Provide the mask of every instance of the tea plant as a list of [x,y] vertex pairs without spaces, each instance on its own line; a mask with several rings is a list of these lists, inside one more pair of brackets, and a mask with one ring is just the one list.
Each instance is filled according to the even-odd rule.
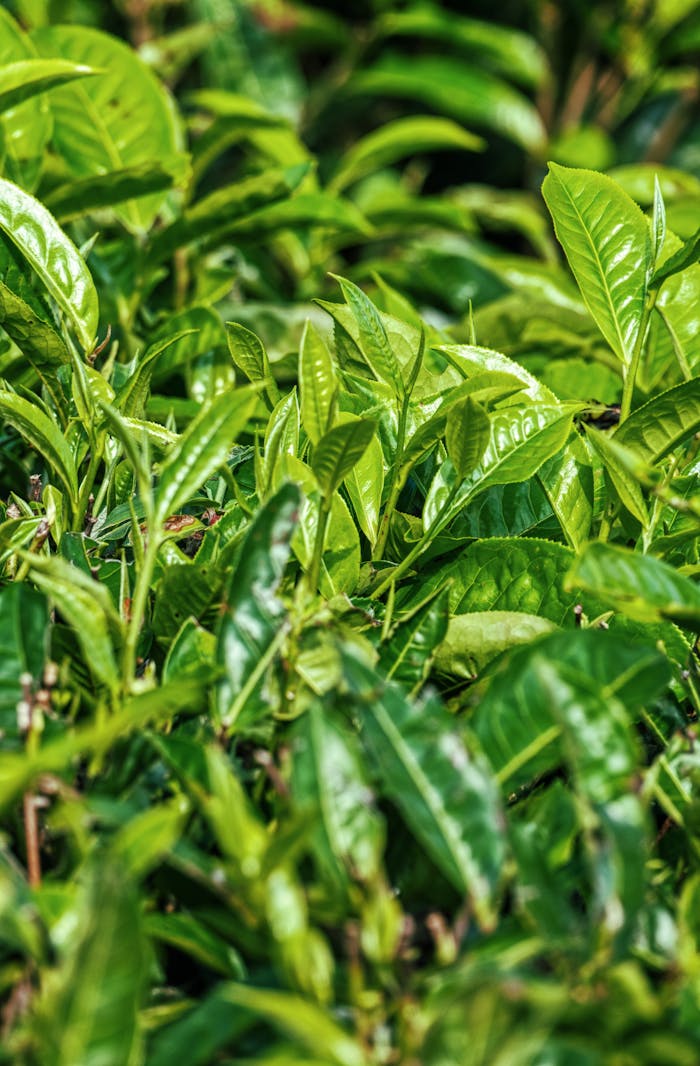
[[[531,249],[513,255],[486,240],[449,234],[463,194],[479,215],[475,189],[423,199],[384,217],[347,193],[416,149],[481,146],[473,133],[440,116],[401,117],[368,135],[319,177],[301,134],[322,140],[324,104],[311,98],[307,129],[243,92],[221,87],[217,76],[228,39],[213,41],[204,21],[178,54],[136,27],[172,84],[193,46],[211,87],[181,98],[185,113],[134,49],[96,28],[48,25],[28,31],[0,12],[0,995],[3,996],[1,1062],[161,1065],[185,1054],[190,1064],[695,1064],[700,1037],[697,796],[700,767],[694,733],[700,699],[695,643],[699,630],[700,237],[675,233],[660,168],[644,213],[624,188],[648,171],[624,173],[622,185],[608,175],[553,162],[515,227],[528,231]],[[546,132],[530,99],[505,81],[537,85],[545,62],[536,45],[478,20],[457,21],[464,48],[478,40],[486,71],[472,76],[512,110],[508,130],[535,157],[544,155]],[[349,74],[357,92],[409,95],[398,60],[357,58]],[[375,34],[442,39],[437,10],[390,11],[377,19]],[[298,25],[332,36],[348,32],[340,20],[287,5],[264,7],[268,21],[294,11]],[[435,277],[406,281],[441,234]],[[453,262],[458,281],[440,315],[432,301]],[[480,193],[510,223],[518,197]],[[475,277],[475,306],[455,295],[465,276]],[[44,5],[16,4],[25,27]],[[495,122],[484,112],[480,132],[491,137]]]

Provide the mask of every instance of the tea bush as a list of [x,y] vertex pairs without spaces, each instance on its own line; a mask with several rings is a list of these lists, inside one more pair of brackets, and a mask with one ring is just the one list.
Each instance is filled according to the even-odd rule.
[[481,6],[376,4],[347,17],[328,6],[198,0],[185,4],[67,2],[58,15],[49,0],[20,0],[0,13],[0,498],[0,973],[2,1062],[62,1066],[246,1063],[322,1066],[558,1066],[695,1064],[700,1040],[699,691],[700,183],[697,111],[698,4],[594,5],[567,18],[550,4],[512,5],[497,24]]

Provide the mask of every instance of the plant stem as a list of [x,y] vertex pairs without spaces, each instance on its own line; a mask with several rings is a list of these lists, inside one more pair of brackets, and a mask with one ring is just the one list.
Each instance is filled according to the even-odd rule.
[[373,562],[383,558],[387,543],[391,519],[396,509],[400,495],[405,485],[410,468],[406,467],[400,470],[398,474],[393,477],[389,494],[384,512],[381,521],[376,544],[372,556]]
[[648,293],[645,303],[637,339],[630,363],[624,376],[623,392],[620,410],[620,424],[630,415],[635,384],[648,329],[651,313],[655,305],[658,290],[652,289]]
[[332,504],[332,496],[322,499],[319,515],[311,563],[307,576],[310,591],[313,596],[318,591],[326,532]]
[[87,472],[80,488],[77,506],[74,516],[77,531],[82,531],[89,498],[102,457],[95,448],[91,453]]
[[383,593],[388,588],[408,571],[415,560],[419,558],[444,528],[445,520],[449,514],[449,510],[461,484],[457,481],[450,491],[440,511],[440,515],[431,527],[423,535],[405,557],[391,570],[387,576],[370,594],[370,598],[379,598]]
[[405,442],[406,427],[410,398],[410,394],[406,393],[400,410],[397,435],[397,445],[395,459],[392,469],[392,474],[387,502],[381,521],[377,541],[372,556],[373,560],[381,559],[384,554],[388,537],[390,522],[408,474],[408,470],[403,468],[403,457]]
[[36,798],[33,792],[25,792],[23,799],[23,815],[25,835],[28,882],[33,889],[41,885],[41,869],[38,826],[36,804]]
[[137,579],[131,606],[131,615],[128,625],[123,654],[123,682],[124,690],[128,691],[131,686],[136,670],[136,651],[144,619],[147,601],[154,569],[160,545],[160,539],[152,535],[153,531],[149,530],[147,543]]

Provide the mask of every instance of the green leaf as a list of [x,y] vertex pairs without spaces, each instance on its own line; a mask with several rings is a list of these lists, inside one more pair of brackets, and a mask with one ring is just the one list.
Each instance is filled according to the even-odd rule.
[[[560,544],[542,539],[514,538],[482,538],[467,546],[457,558],[424,576],[421,585],[409,599],[409,607],[421,597],[447,586],[450,613],[457,615],[487,611],[517,612],[546,618],[557,625],[573,627],[575,622],[573,609],[578,601],[575,593],[564,591],[565,578],[575,558],[571,550]],[[595,614],[600,613],[597,603],[591,607]]]
[[666,235],[666,211],[663,196],[658,178],[654,178],[654,193],[651,231],[652,239],[652,253],[650,270],[655,271],[663,251]]
[[54,313],[41,284],[26,261],[5,237],[0,237],[0,324],[30,363],[41,376],[53,375],[61,365],[70,362],[70,354],[65,341],[58,331]]
[[[183,1047],[188,1047],[188,1066],[211,1066],[220,1050],[232,1043],[251,1026],[253,1019],[247,1011],[233,1010],[226,993],[227,985],[219,984],[209,993],[196,1001],[190,1001],[189,1008],[183,1017],[176,1015],[174,1021],[158,1029],[149,1043],[148,1066],[170,1066]],[[198,922],[198,929],[204,933],[204,927]]]
[[47,208],[63,223],[93,212],[106,209],[170,189],[176,181],[177,176],[174,166],[169,169],[157,162],[149,162],[126,167],[109,172],[67,182],[51,190],[44,199]]
[[563,247],[585,303],[608,343],[624,364],[629,365],[640,337],[647,287],[647,276],[651,255],[649,226],[641,211],[620,187],[607,176],[590,171],[570,169],[551,163],[543,185],[543,196],[552,215],[557,236]]
[[357,526],[343,497],[337,492],[331,497],[331,510],[324,545],[324,553],[322,562],[320,587],[323,595],[329,597],[344,594],[350,596],[356,591],[360,572],[360,542]]
[[[33,35],[40,54],[100,68],[100,74],[51,91],[51,105],[54,121],[54,146],[74,179],[86,179],[139,165],[159,163],[168,169],[180,167],[179,156],[182,138],[175,111],[164,88],[133,49],[115,37],[94,29],[76,25],[44,27]],[[114,205],[115,215],[131,229],[141,233],[148,229],[166,199],[162,191]]]
[[16,246],[38,276],[48,292],[71,322],[85,351],[90,352],[94,346],[99,314],[97,293],[91,276],[84,261],[75,247],[41,203],[9,181],[0,178],[0,228]]
[[403,396],[405,389],[401,369],[378,310],[372,302],[358,286],[338,276],[333,275],[340,285],[344,298],[354,317],[358,331],[359,345],[368,363],[378,380],[383,381],[390,385],[397,396]]
[[[696,264],[686,270],[669,278],[658,292],[650,321],[650,332],[640,378],[640,386],[649,393],[658,382],[663,383],[664,373],[676,363],[686,379],[697,373],[700,366],[700,311],[698,307],[700,288],[700,264]],[[664,253],[675,246],[676,239],[671,232],[667,232],[664,247]]]
[[265,432],[263,460],[261,466],[264,472],[262,484],[259,489],[259,496],[264,496],[271,487],[277,483],[276,472],[283,455],[295,456],[299,453],[300,417],[296,386],[281,399],[271,413]]
[[49,596],[64,618],[74,629],[86,662],[97,680],[104,683],[113,695],[119,688],[119,676],[114,647],[118,642],[121,624],[107,589],[83,572],[58,557],[42,557],[26,554],[25,558],[29,561],[32,581]]
[[203,241],[213,235],[218,245],[237,223],[263,207],[285,199],[297,188],[308,170],[307,165],[298,165],[285,169],[270,169],[219,189],[197,202],[169,227],[157,234],[152,242],[149,254],[150,263],[156,264],[169,256],[177,249],[198,241]]
[[685,241],[679,249],[662,263],[653,274],[650,284],[652,288],[657,288],[668,278],[685,270],[700,260],[700,228],[698,228],[689,239]]
[[[323,596],[330,598],[341,593],[354,594],[358,582],[360,567],[360,544],[357,526],[343,498],[336,492],[331,497],[330,515],[324,539],[324,552],[321,569],[320,588]],[[314,474],[306,464],[292,456],[285,455],[280,458],[278,477],[294,481],[302,488],[304,495],[299,516],[299,523],[292,540],[292,550],[304,569],[309,570],[317,534],[320,511],[320,490]]]
[[272,406],[279,402],[280,394],[273,378],[266,349],[256,334],[239,323],[227,322],[226,327],[227,340],[231,356],[235,365],[246,377],[251,383],[262,382],[265,386],[269,401]]
[[497,77],[447,56],[413,55],[408,63],[403,56],[388,53],[372,67],[352,76],[346,91],[352,94],[403,98],[420,101],[460,121],[498,133],[531,152],[539,152],[544,144],[545,135],[541,119],[529,100]]
[[344,479],[344,485],[347,492],[359,526],[373,548],[378,536],[384,481],[384,465],[382,447],[376,435],[370,439],[367,449]]
[[251,240],[286,229],[314,227],[330,229],[336,237],[341,234],[368,236],[373,232],[369,222],[356,206],[348,200],[325,193],[300,193],[291,198],[262,207],[231,224],[226,235],[232,238]]
[[611,479],[613,486],[623,505],[641,524],[645,530],[649,524],[649,517],[643,495],[638,483],[619,460],[615,450],[616,438],[610,439],[603,433],[587,425],[586,433],[594,448],[602,460],[606,471]]
[[171,914],[150,913],[146,916],[144,922],[144,931],[152,939],[172,947],[213,971],[227,978],[241,978],[243,966],[238,953],[219,936],[210,930],[198,917],[182,912]]
[[700,590],[695,583],[668,564],[648,555],[642,555],[624,548],[596,542],[589,545],[573,564],[567,583],[568,588],[582,588],[596,595],[602,601],[641,621],[667,619],[685,628],[700,629]]
[[21,676],[27,672],[35,683],[41,681],[45,657],[47,653],[48,609],[46,597],[25,584],[13,584],[0,591],[0,725],[6,746],[15,746],[19,739],[17,716],[17,704],[22,697]]
[[[551,504],[567,540],[573,547],[578,548],[587,538],[592,517],[592,479],[590,475],[589,460],[577,439],[566,445],[561,454],[553,456],[543,464],[537,472],[537,476]],[[438,350],[442,352],[459,372],[469,380],[484,374],[509,375],[523,382],[524,390],[531,400],[552,403],[556,398],[554,393],[518,363],[499,352],[473,345],[441,346]]]
[[491,423],[486,410],[469,395],[467,398],[451,407],[447,415],[445,440],[447,452],[454,468],[457,479],[461,482],[474,471],[483,457],[491,438]]
[[4,809],[19,796],[22,791],[31,787],[35,779],[43,774],[63,774],[77,756],[103,755],[120,739],[143,731],[150,722],[165,722],[182,712],[192,713],[194,708],[201,708],[204,712],[205,703],[201,684],[195,680],[179,680],[175,683],[165,685],[131,698],[109,717],[101,716],[60,738],[45,742],[34,755],[7,753],[0,753],[0,808]]
[[314,449],[311,466],[325,498],[330,498],[366,451],[375,433],[376,424],[368,419],[357,419],[335,426],[323,435]]
[[150,385],[156,362],[165,351],[185,337],[197,332],[195,329],[185,329],[175,333],[164,339],[157,339],[137,358],[125,383],[118,391],[114,399],[114,405],[124,417],[143,418],[150,393]]
[[[36,96],[0,116],[0,155],[3,174],[29,191],[33,191],[37,184],[45,161],[44,153],[52,131],[52,123],[48,102],[45,97]],[[0,67],[18,62],[36,59],[37,53],[28,35],[23,32],[3,6],[0,10]]]
[[330,184],[332,190],[339,191],[369,174],[385,167],[406,156],[443,149],[463,149],[469,151],[481,151],[485,145],[482,139],[469,132],[451,120],[432,116],[411,116],[388,123],[357,141],[344,156],[340,167]]
[[[435,398],[427,398],[426,405],[430,411],[436,400],[440,402],[438,409],[414,429],[409,431],[408,439],[404,454],[404,466],[410,467],[432,450],[435,444],[443,438],[447,425],[448,416],[455,406],[463,405],[466,398],[470,397],[476,404],[482,401],[486,403],[513,395],[521,390],[521,384],[513,375],[496,372],[486,372],[445,391]],[[457,432],[459,428],[459,419],[453,429]]]
[[570,546],[577,550],[588,540],[593,512],[593,476],[585,450],[575,438],[559,453],[547,460],[538,471],[536,477],[546,496]]
[[667,685],[671,670],[665,657],[653,645],[626,640],[618,634],[588,628],[571,633],[554,633],[539,640],[535,646],[518,648],[506,658],[484,692],[469,723],[502,786],[511,792],[563,762],[585,763],[590,757],[591,776],[598,800],[627,789],[633,748],[629,732],[629,721]]
[[570,434],[574,406],[524,403],[517,406],[497,410],[490,416],[491,436],[480,463],[466,479],[460,481],[449,458],[444,462],[433,479],[423,508],[423,520],[426,529],[445,527],[465,505],[479,493],[494,485],[525,480],[534,475],[543,463],[562,448]]
[[384,840],[383,821],[374,806],[360,747],[355,735],[342,728],[318,701],[314,701],[301,718],[294,733],[292,785],[294,799],[301,812],[310,812],[314,816],[312,835],[314,861],[322,875],[332,884],[345,890],[350,877],[371,882],[379,869]]
[[41,456],[55,473],[65,488],[70,500],[75,504],[78,496],[77,474],[74,460],[64,435],[56,424],[45,414],[41,407],[12,392],[0,389],[0,414],[4,420],[14,427]]
[[344,656],[344,669],[351,691],[360,699],[361,737],[377,768],[382,792],[399,810],[422,846],[458,891],[469,895],[478,921],[485,928],[490,928],[494,920],[494,895],[504,856],[504,843],[500,826],[501,813],[492,780],[478,761],[469,754],[443,706],[434,699],[423,704],[413,703],[395,686],[382,684],[374,671],[347,652]]
[[337,390],[336,377],[332,358],[325,342],[311,321],[307,320],[303,332],[299,350],[298,378],[299,382],[302,426],[314,446],[330,427],[330,419]]
[[125,823],[112,839],[110,851],[128,877],[134,880],[141,879],[171,853],[181,836],[189,814],[189,804],[183,796],[178,796],[167,803],[160,803],[142,812]]
[[449,48],[458,48],[471,56],[480,64],[528,87],[534,87],[541,83],[547,72],[546,57],[532,36],[495,21],[483,21],[463,16],[455,11],[443,11],[436,5],[418,5],[399,11],[388,11],[377,20],[376,31],[381,36],[403,36],[416,37],[422,41],[433,40],[444,42]]
[[448,625],[448,592],[443,588],[399,622],[387,640],[380,647],[380,667],[388,680],[394,680],[413,693],[418,691],[428,676],[436,650],[445,637]]
[[72,63],[64,60],[27,59],[8,64],[0,70],[0,112],[11,110],[32,97],[50,89],[80,78],[98,73],[90,67]]
[[48,983],[40,998],[35,1039],[42,1050],[41,1060],[59,1066],[99,1066],[108,1062],[114,1066],[130,1066],[142,1057],[142,1036],[138,1015],[148,970],[148,957],[142,929],[141,910],[137,893],[123,869],[111,859],[94,864],[86,891],[73,918],[77,926],[69,942],[70,947],[53,981]]
[[163,683],[190,677],[202,677],[207,683],[215,673],[215,636],[202,627],[192,618],[188,616],[172,641],[163,668]]
[[700,429],[700,378],[693,378],[659,394],[637,409],[615,430],[614,441],[632,450],[647,464],[654,466]]
[[155,495],[155,523],[160,527],[169,515],[177,512],[193,493],[197,491],[225,460],[239,434],[244,430],[257,402],[257,393],[248,387],[221,396],[203,408],[171,450],[161,468],[160,478]]
[[[174,638],[188,618],[196,620],[201,618],[217,593],[219,583],[215,575],[203,568],[193,568],[189,562],[170,564],[164,567],[158,583],[152,619],[152,628],[157,640],[166,644]],[[194,521],[191,526],[186,527],[187,533],[192,534],[202,526]]]
[[435,656],[435,667],[438,673],[471,680],[490,662],[502,653],[517,645],[526,644],[552,631],[555,627],[553,623],[541,616],[512,611],[491,610],[482,612],[459,614],[450,619],[446,634]]
[[221,620],[217,636],[216,661],[224,673],[216,689],[216,704],[218,719],[227,727],[232,727],[248,700],[251,713],[254,703],[252,696],[262,683],[264,669],[285,616],[285,608],[277,594],[290,554],[290,542],[298,521],[300,501],[299,491],[295,485],[285,484],[258,512],[244,539],[239,562],[231,577],[225,599],[226,609]]
[[238,984],[227,984],[222,991],[230,1004],[243,1009],[263,1019],[290,1036],[311,1053],[323,1056],[336,1066],[369,1066],[369,1062],[360,1044],[337,1024],[329,1013],[310,1001],[285,992]]

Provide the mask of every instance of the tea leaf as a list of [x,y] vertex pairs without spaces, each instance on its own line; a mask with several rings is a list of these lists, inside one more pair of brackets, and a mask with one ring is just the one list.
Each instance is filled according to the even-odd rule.
[[239,389],[230,394],[224,394],[205,407],[190,424],[163,464],[155,497],[155,523],[160,526],[170,514],[177,512],[181,506],[216,470],[225,460],[238,436],[245,428],[256,404],[256,392],[250,389]]
[[71,322],[85,351],[90,352],[94,345],[98,322],[98,298],[92,278],[80,254],[43,205],[11,182],[0,178],[0,227],[16,246],[38,276],[48,292]]
[[329,499],[365,453],[374,435],[376,427],[373,421],[366,419],[356,419],[336,426],[326,432],[315,447],[311,464],[324,496]]
[[642,323],[651,250],[649,228],[641,212],[630,198],[609,177],[589,171],[570,169],[551,163],[543,187],[543,195],[554,221],[556,233],[563,247],[585,303],[611,348],[626,365],[631,363]]

